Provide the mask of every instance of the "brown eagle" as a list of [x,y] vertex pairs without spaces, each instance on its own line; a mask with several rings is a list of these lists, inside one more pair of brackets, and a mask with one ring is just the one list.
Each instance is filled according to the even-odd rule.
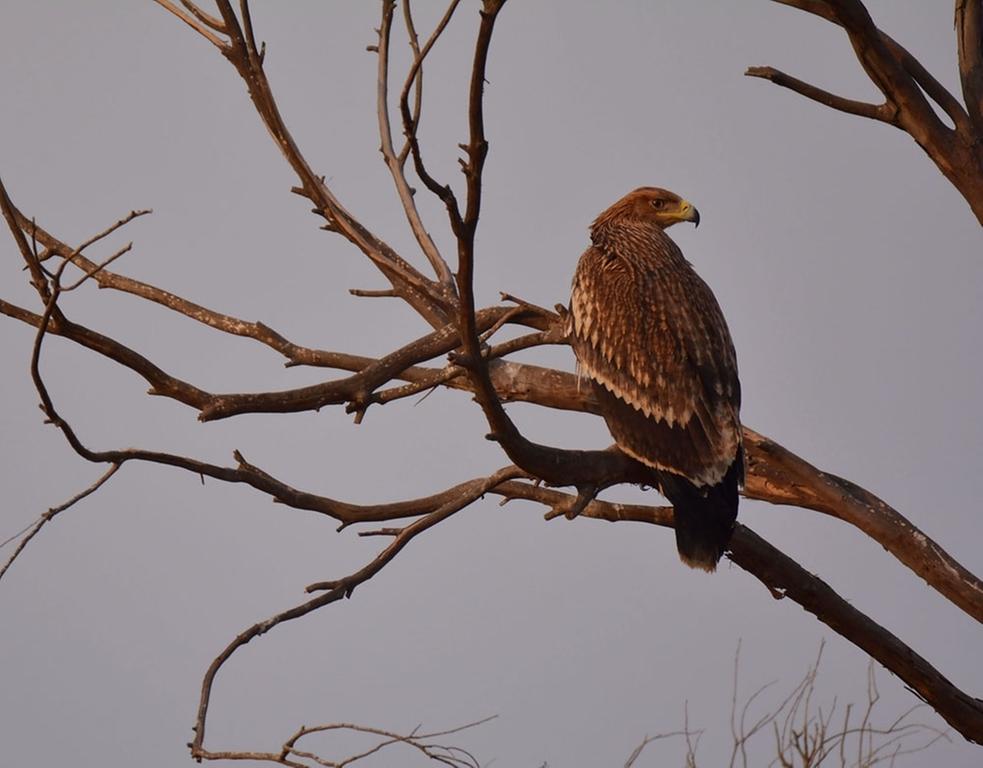
[[592,244],[580,258],[573,281],[568,332],[581,372],[591,379],[602,414],[619,449],[653,470],[653,483],[674,506],[676,541],[681,560],[692,567],[713,571],[730,538],[737,512],[739,487],[744,481],[744,461],[739,414],[741,396],[734,345],[716,298],[664,230],[676,222],[700,223],[698,209],[669,190],[644,186],[625,196],[597,217],[590,229]]

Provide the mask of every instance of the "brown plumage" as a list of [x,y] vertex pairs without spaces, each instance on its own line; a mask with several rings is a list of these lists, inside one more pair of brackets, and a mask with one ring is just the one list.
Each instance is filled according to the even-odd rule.
[[713,571],[729,540],[737,514],[738,486],[743,483],[744,467],[739,417],[740,393],[735,352],[723,314],[712,293],[664,230],[678,221],[700,222],[694,206],[669,191],[645,186],[630,193],[599,215],[591,227],[592,244],[580,258],[573,282],[568,333],[581,370],[592,381],[605,421],[619,449],[653,469],[653,482],[675,507],[677,548],[684,563]]

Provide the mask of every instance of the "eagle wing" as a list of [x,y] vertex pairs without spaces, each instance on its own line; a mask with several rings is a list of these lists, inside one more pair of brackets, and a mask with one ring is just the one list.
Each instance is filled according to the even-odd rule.
[[626,257],[624,244],[618,247],[592,245],[581,258],[575,274],[571,302],[569,337],[582,371],[594,382],[602,413],[617,444],[623,451],[651,467],[681,475],[697,485],[717,485],[741,453],[740,394],[735,351],[724,317],[712,292],[683,257],[672,240],[665,236],[657,240],[632,238],[627,244],[634,252]]

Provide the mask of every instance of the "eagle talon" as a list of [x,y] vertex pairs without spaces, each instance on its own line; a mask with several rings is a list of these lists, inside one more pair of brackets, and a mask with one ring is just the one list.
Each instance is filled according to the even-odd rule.
[[588,504],[594,500],[598,491],[597,486],[587,486],[578,488],[578,494],[570,506],[564,511],[564,515],[568,520],[572,520],[581,514]]

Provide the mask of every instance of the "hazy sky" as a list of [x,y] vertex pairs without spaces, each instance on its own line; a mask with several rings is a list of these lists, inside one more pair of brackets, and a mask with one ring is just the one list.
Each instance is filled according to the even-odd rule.
[[[983,497],[980,332],[983,323],[983,237],[970,209],[907,135],[881,124],[841,115],[742,74],[747,65],[771,64],[852,98],[875,98],[842,33],[822,21],[768,2],[513,2],[500,16],[488,69],[486,198],[478,242],[477,290],[483,304],[505,290],[546,306],[563,301],[592,217],[625,192],[644,183],[668,187],[697,204],[703,224],[671,232],[720,300],[737,346],[745,399],[743,421],[815,463],[881,495],[974,572],[981,573],[979,499]],[[790,601],[774,601],[754,578],[727,563],[711,578],[679,564],[671,531],[636,525],[543,520],[541,507],[488,499],[417,540],[351,600],[279,628],[239,652],[218,677],[207,739],[212,748],[272,749],[303,723],[349,721],[395,729],[448,727],[497,713],[498,719],[456,740],[498,766],[620,766],[644,735],[679,729],[687,701],[691,727],[707,729],[698,753],[704,766],[725,764],[733,655],[742,641],[742,694],[777,679],[771,703],[795,683],[827,639],[820,689],[824,702],[862,701],[867,657]],[[232,69],[211,46],[150,1],[65,3],[4,0],[0,28],[0,172],[15,203],[64,240],[77,243],[138,206],[155,209],[100,250],[135,240],[118,270],[247,320],[261,320],[302,345],[379,355],[428,330],[397,302],[350,298],[348,287],[381,288],[384,282],[354,247],[319,229]],[[106,488],[54,521],[0,584],[0,765],[183,766],[205,666],[242,628],[301,600],[306,583],[346,575],[371,557],[380,544],[252,492],[155,466],[128,465]],[[430,493],[506,464],[474,404],[457,392],[375,408],[357,428],[340,409],[284,417],[252,416],[202,426],[185,406],[146,396],[143,380],[66,342],[49,338],[42,365],[56,403],[91,447],[153,447],[229,464],[232,450],[297,487],[356,502],[386,501]],[[284,117],[312,164],[362,222],[422,267],[378,151],[374,105],[376,3],[254,2],[254,20]],[[740,518],[899,636],[972,695],[983,695],[980,628],[855,529],[809,511],[745,502]],[[90,286],[64,300],[68,316],[132,345],[173,374],[216,392],[284,388],[321,380],[326,372],[283,368],[277,355],[248,340],[227,338],[154,306]],[[1,540],[95,479],[102,470],[77,459],[54,428],[43,426],[27,371],[33,331],[1,317],[0,423]],[[429,67],[422,132],[435,174],[458,185],[455,145],[467,136],[463,100],[478,3],[466,0]],[[951,3],[870,2],[877,21],[957,91]],[[515,405],[509,409],[529,437],[567,447],[601,447],[610,442],[600,420]],[[2,298],[38,307],[10,238],[0,238]],[[979,766],[983,753],[956,736],[930,754],[934,765]],[[882,669],[883,720],[889,720],[916,700]],[[679,742],[653,744],[638,766],[681,765]],[[449,257],[453,251],[440,208],[427,201],[428,226]],[[573,356],[565,348],[530,352],[524,358],[570,368]],[[418,0],[421,28],[433,24],[438,5]],[[627,488],[607,497],[659,501]]]

